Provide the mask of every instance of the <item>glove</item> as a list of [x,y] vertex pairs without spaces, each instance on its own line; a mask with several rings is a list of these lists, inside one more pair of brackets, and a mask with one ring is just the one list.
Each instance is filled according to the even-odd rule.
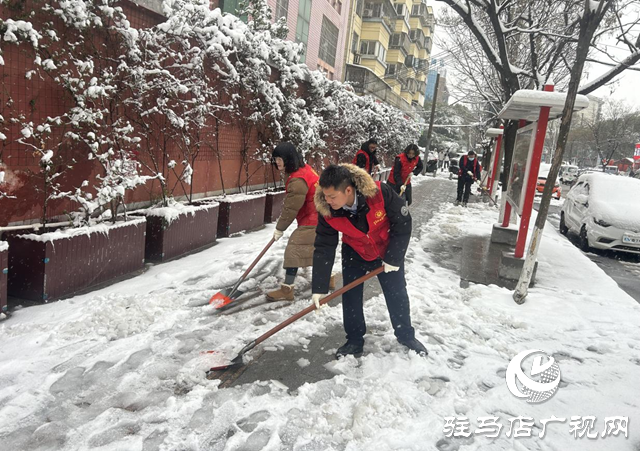
[[401,268],[398,266],[394,266],[385,262],[383,262],[384,266],[384,272],[386,273],[398,271]]
[[316,293],[314,294],[312,294],[312,300],[315,305],[317,310],[320,311],[320,309],[324,306],[320,305],[320,300],[327,295],[323,294],[320,294]]
[[281,237],[282,238],[284,232],[276,229],[274,232],[273,237],[274,241],[278,241]]

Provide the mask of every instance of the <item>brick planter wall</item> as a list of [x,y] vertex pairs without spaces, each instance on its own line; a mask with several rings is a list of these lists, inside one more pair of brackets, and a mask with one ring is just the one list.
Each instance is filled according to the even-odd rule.
[[220,210],[218,222],[218,237],[227,237],[234,233],[246,230],[254,229],[263,225],[264,221],[266,198],[265,194],[259,195],[241,195],[237,197],[233,195],[216,200],[220,203]]
[[218,224],[219,206],[216,202],[194,206],[184,206],[185,210],[173,218],[163,215],[163,209],[149,210],[144,213],[147,220],[145,250],[145,261],[164,262],[179,257],[214,244],[216,240]]
[[8,243],[0,241],[0,312],[6,312],[7,306],[7,290],[8,268]]
[[145,218],[137,218],[127,222],[114,225],[103,225],[66,231],[46,233],[42,235],[9,235],[9,263],[8,294],[20,298],[43,302],[59,299],[101,284],[118,279],[126,275],[142,271],[144,267],[144,250],[146,223]]
[[282,212],[284,199],[286,196],[286,191],[274,191],[272,192],[267,192],[266,195],[265,209],[264,222],[269,223],[277,221]]

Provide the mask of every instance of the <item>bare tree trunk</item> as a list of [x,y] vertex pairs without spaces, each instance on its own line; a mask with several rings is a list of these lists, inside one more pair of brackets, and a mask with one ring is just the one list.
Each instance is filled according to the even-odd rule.
[[585,0],[584,12],[580,22],[580,32],[574,65],[572,69],[570,81],[560,126],[557,145],[552,165],[547,178],[551,183],[546,182],[536,221],[530,246],[527,252],[525,262],[517,285],[513,295],[514,301],[519,304],[524,303],[532,277],[536,259],[547,217],[554,184],[562,164],[564,152],[569,134],[575,101],[580,81],[592,38],[612,0],[599,2],[597,10],[591,10],[590,6],[592,2],[589,0]]

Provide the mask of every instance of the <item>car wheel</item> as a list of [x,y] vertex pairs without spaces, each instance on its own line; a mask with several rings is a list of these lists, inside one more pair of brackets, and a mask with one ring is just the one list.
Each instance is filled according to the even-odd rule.
[[566,225],[565,220],[564,213],[561,213],[560,224],[559,229],[561,234],[563,235],[567,235],[568,231],[568,227]]
[[579,236],[579,245],[581,250],[585,252],[589,252],[590,248],[587,235],[587,230],[585,225],[583,225],[580,231]]

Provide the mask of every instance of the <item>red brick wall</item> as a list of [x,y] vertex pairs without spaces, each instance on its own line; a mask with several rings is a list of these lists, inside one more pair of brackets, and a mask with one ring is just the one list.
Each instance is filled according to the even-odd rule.
[[[28,46],[3,43],[2,48],[5,65],[0,66],[0,75],[4,88],[0,93],[0,112],[6,120],[19,115],[36,124],[42,123],[48,116],[54,117],[66,111],[70,105],[70,100],[62,89],[49,79],[35,76],[30,80],[25,78],[25,73],[33,64],[33,56]],[[33,186],[42,186],[42,181],[38,175],[40,158],[27,148],[16,141],[20,136],[20,126],[14,125],[2,130],[9,138],[0,144],[0,160],[6,173],[6,185],[18,199],[0,199],[0,226],[24,221],[33,222],[41,218],[43,207],[42,194],[37,193]],[[216,153],[210,150],[202,151],[194,167],[193,193],[210,193],[223,189],[237,188],[240,173],[240,185],[244,185],[246,181],[241,159],[242,132],[232,124],[221,127],[219,135],[220,165]],[[160,15],[125,2],[122,6],[133,27],[153,26],[162,20]],[[77,186],[97,169],[90,162],[77,165],[61,179],[64,189]],[[160,198],[159,182],[154,182],[140,187],[126,196],[126,203],[143,202]],[[274,174],[270,166],[254,161],[250,166],[250,185],[272,183]],[[53,218],[78,208],[72,201],[52,201],[48,206],[47,218]],[[260,146],[255,129],[250,136],[249,149],[256,149]],[[0,7],[0,16],[13,17],[5,7]],[[81,162],[83,154],[77,149],[67,149],[68,154],[78,154]],[[172,187],[176,181],[174,175],[168,173],[168,186]],[[173,194],[180,196],[182,192],[179,186]],[[175,148],[168,153],[173,156]],[[275,178],[280,179],[276,171]]]

